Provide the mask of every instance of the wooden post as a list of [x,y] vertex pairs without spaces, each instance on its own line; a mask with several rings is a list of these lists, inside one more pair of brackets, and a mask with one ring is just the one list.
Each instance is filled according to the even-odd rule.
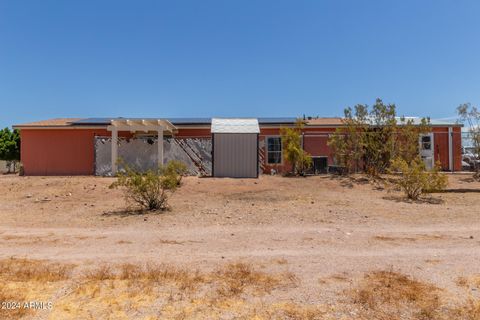
[[116,175],[117,171],[118,148],[118,131],[115,125],[112,129],[111,151],[111,158],[112,176]]
[[158,131],[158,160],[157,158],[158,164],[159,166],[163,166],[164,162],[163,143],[163,128],[161,125]]

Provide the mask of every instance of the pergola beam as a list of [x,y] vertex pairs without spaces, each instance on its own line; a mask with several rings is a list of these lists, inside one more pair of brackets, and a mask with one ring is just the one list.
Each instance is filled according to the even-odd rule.
[[111,125],[107,126],[107,130],[112,132],[111,160],[112,170],[112,174],[115,175],[118,169],[117,163],[118,159],[118,131],[143,132],[156,132],[158,139],[158,149],[157,158],[159,166],[164,164],[163,140],[164,132],[175,133],[177,128],[167,120],[159,119],[152,120],[140,119],[130,120],[132,119],[116,119],[111,121]]

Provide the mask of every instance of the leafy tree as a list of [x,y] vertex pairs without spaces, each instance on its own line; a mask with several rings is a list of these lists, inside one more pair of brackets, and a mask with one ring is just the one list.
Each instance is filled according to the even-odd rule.
[[10,166],[13,165],[13,171],[16,172],[16,164],[20,159],[20,135],[18,130],[11,131],[9,128],[4,128],[6,129],[0,130],[0,160],[6,160],[8,165],[10,173]]
[[395,142],[397,127],[395,105],[391,104],[385,105],[381,99],[377,99],[370,112],[367,122],[368,128],[364,134],[364,142],[363,146],[364,150],[363,159],[365,167],[367,173],[373,176],[377,176],[382,173],[384,173],[389,166],[392,156],[395,151]]
[[401,188],[405,193],[409,199],[416,200],[424,193],[443,190],[447,187],[448,180],[447,176],[439,172],[439,168],[438,163],[432,171],[426,171],[425,164],[421,158],[418,156],[409,162],[399,157],[393,160],[391,166],[392,171],[400,172],[401,174],[397,179],[393,180],[393,183]]
[[395,104],[384,104],[381,99],[377,99],[371,109],[366,105],[356,105],[354,111],[350,107],[345,109],[344,114],[343,126],[339,127],[334,134],[330,136],[328,143],[338,164],[346,168],[348,172],[361,170],[374,177],[386,172],[391,164],[391,160],[397,157],[401,157],[410,163],[418,154],[419,150],[418,138],[420,133],[428,131],[429,119],[422,119],[421,124],[415,124],[412,119],[397,118]]
[[155,170],[149,170],[145,172],[140,172],[132,168],[124,163],[124,172],[118,173],[117,181],[111,184],[110,188],[124,187],[127,202],[132,202],[138,204],[141,208],[149,210],[163,210],[167,208],[167,203],[168,195],[171,194],[180,186],[182,175],[186,174],[187,168],[185,164],[179,161],[170,161],[164,166],[160,166]]
[[[460,117],[460,120],[468,126],[469,137],[472,142],[473,149],[478,158],[480,154],[480,112],[476,106],[473,106],[469,103],[464,103],[457,108],[457,112]],[[479,164],[474,166],[475,171],[474,178],[476,179],[480,179],[480,168]]]
[[292,165],[292,173],[298,175],[305,175],[307,171],[311,166],[313,162],[311,156],[307,152],[303,150],[302,144],[302,140],[301,131],[303,124],[301,121],[297,121],[295,128],[281,128],[281,138],[283,147],[283,151],[284,155],[286,161]]
[[349,107],[344,110],[343,126],[336,129],[336,133],[330,137],[327,143],[335,157],[336,163],[346,168],[348,172],[358,171],[360,166],[360,162],[363,156],[364,137],[363,133],[367,131],[368,128],[367,123],[368,110],[366,106],[362,105],[355,105],[355,112]]

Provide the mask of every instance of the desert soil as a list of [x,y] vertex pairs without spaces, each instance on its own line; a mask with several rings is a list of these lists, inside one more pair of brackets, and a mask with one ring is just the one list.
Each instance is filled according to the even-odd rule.
[[472,181],[468,175],[451,175],[447,192],[433,194],[417,202],[406,201],[401,192],[370,183],[359,176],[352,179],[327,176],[288,178],[277,176],[262,176],[258,179],[224,179],[188,177],[183,179],[183,186],[170,197],[170,211],[140,214],[127,210],[122,191],[108,188],[113,178],[91,177],[24,177],[2,175],[0,182],[0,258],[16,258],[39,259],[89,267],[103,264],[157,262],[204,270],[213,270],[220,265],[239,261],[253,264],[269,272],[290,271],[299,278],[298,286],[275,293],[280,297],[311,304],[333,304],[346,289],[368,272],[376,270],[394,270],[428,282],[454,293],[458,291],[457,278],[480,274],[480,183]]

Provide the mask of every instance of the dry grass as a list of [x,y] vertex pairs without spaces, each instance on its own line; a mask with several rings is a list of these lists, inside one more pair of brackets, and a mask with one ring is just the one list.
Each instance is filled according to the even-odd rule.
[[288,273],[276,275],[271,275],[254,269],[251,265],[244,263],[232,263],[222,268],[216,273],[221,283],[220,287],[216,290],[220,297],[221,296],[227,297],[238,296],[245,292],[246,289],[250,289],[253,293],[262,294],[269,293],[274,289],[279,287],[283,284],[294,283],[298,280],[295,275]]
[[0,311],[0,318],[5,319],[19,319],[29,314],[32,310],[24,308],[23,303],[29,301],[42,301],[47,302],[52,293],[59,287],[61,283],[69,278],[73,266],[69,265],[50,263],[43,261],[11,258],[9,259],[0,260],[0,301],[5,302],[13,302],[17,304],[14,308],[9,309],[2,308]]
[[[298,280],[293,274],[288,273],[270,274],[256,269],[253,265],[245,263],[231,263],[209,272],[205,272],[163,264],[147,264],[143,265],[125,264],[114,266],[105,265],[84,274],[84,282],[68,297],[58,302],[59,308],[54,311],[54,317],[84,318],[89,316],[90,311],[94,318],[102,318],[113,314],[115,318],[130,318],[132,314],[148,312],[154,304],[159,318],[180,319],[186,319],[197,318],[202,319],[221,318],[228,314],[243,316],[254,314],[258,310],[261,314],[275,311],[269,303],[267,307],[250,302],[251,298],[258,298],[270,293],[275,289],[295,284]],[[289,312],[293,315],[296,310],[297,316],[290,319],[311,319],[300,315],[308,315],[307,310],[302,313],[303,307],[299,307],[294,311],[293,307],[282,312]],[[111,305],[118,307],[114,310],[109,309]],[[258,319],[271,319],[266,316]],[[280,320],[286,317],[275,317]]]
[[[134,318],[151,319],[219,319],[223,318],[312,320],[325,319],[394,320],[399,319],[430,320],[480,320],[480,299],[470,295],[470,288],[479,288],[480,279],[478,275],[457,278],[457,283],[466,290],[467,294],[457,301],[447,298],[444,291],[435,286],[394,271],[378,271],[367,274],[350,293],[351,300],[340,301],[329,307],[311,304],[304,304],[300,301],[280,301],[274,290],[289,290],[298,283],[297,277],[289,272],[271,273],[258,269],[252,264],[241,262],[226,264],[210,272],[205,272],[163,264],[142,264],[103,265],[93,270],[85,271],[76,276],[71,272],[72,266],[25,259],[7,259],[0,261],[0,301],[25,301],[40,300],[49,301],[65,282],[73,277],[78,281],[68,282],[70,289],[62,289],[62,294],[56,296],[53,309],[49,315],[51,319],[101,319],[105,318],[126,319]],[[26,309],[1,310],[0,319],[18,319],[31,315],[34,311]],[[338,281],[350,280],[347,274],[339,274],[329,278]]]
[[51,282],[67,280],[72,267],[71,265],[58,264],[48,263],[44,261],[23,259],[10,258],[5,260],[0,260],[0,274],[3,279],[8,279],[8,281],[36,281]]
[[115,279],[115,274],[110,266],[106,265],[103,265],[98,268],[92,271],[86,272],[85,277],[87,280],[92,281],[99,281],[110,280]]
[[461,276],[457,278],[455,282],[457,286],[466,288],[467,286],[468,288],[469,283],[467,278],[465,277]]
[[459,306],[452,308],[448,313],[451,317],[448,319],[469,320],[480,320],[480,299],[476,299],[472,297],[469,297],[466,302]]
[[441,304],[440,301],[439,289],[432,285],[417,281],[405,275],[391,271],[377,271],[367,275],[356,291],[355,289],[353,302],[362,306],[365,313],[373,318],[384,319],[401,319],[400,315],[404,314],[408,315],[407,319],[435,319],[439,313]]
[[[24,294],[18,290],[14,290],[8,287],[3,284],[0,284],[0,302],[5,302],[26,301],[26,298]],[[0,315],[2,319],[19,319],[23,317],[28,313],[28,309],[21,308],[5,309],[0,310]]]
[[[431,284],[421,282],[403,274],[391,271],[377,271],[366,275],[364,279],[353,293],[353,303],[360,306],[360,319],[367,319],[392,320],[399,319],[434,320],[445,320],[449,319],[466,320],[480,320],[480,300],[471,296],[465,301],[458,301],[454,304],[449,298],[449,301],[443,301],[441,296],[442,290]],[[468,286],[468,281],[464,277],[461,281],[462,286]]]
[[282,320],[286,319],[291,320],[311,320],[334,319],[334,318],[328,316],[327,312],[324,308],[317,306],[307,305],[303,305],[295,303],[289,302],[284,303],[279,303],[269,306],[262,306],[253,310],[248,316],[244,317],[246,319],[266,319]]

